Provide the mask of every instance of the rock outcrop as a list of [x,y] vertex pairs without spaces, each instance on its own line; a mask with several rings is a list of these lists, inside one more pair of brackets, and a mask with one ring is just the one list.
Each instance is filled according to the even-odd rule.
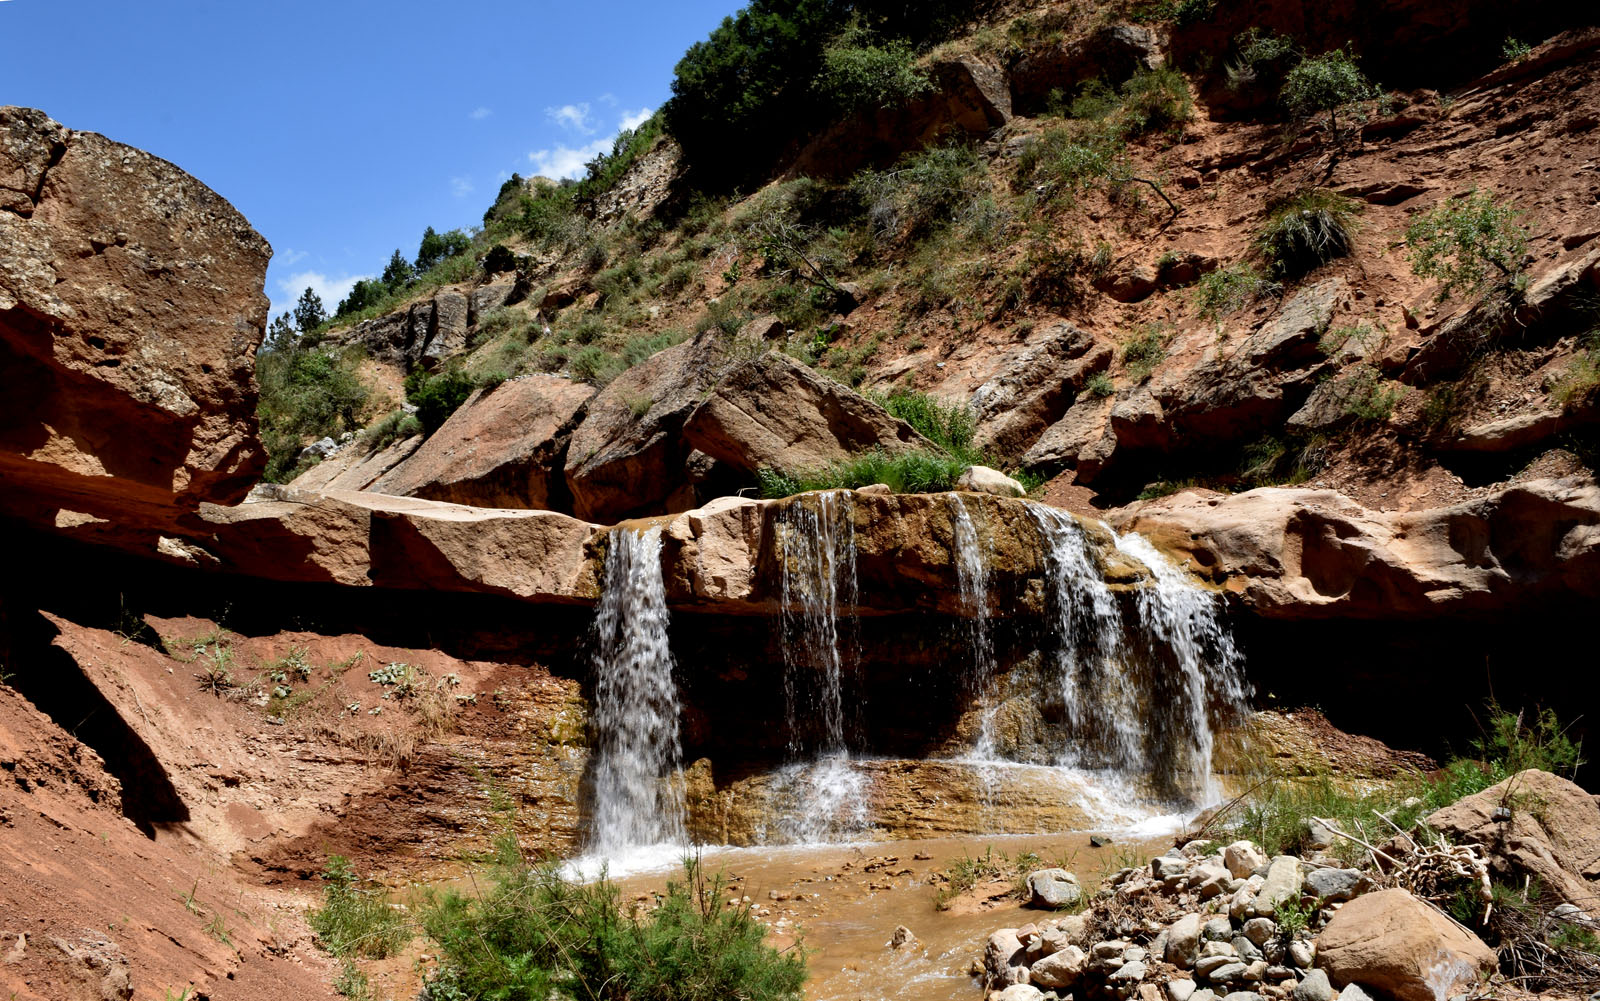
[[567,498],[562,462],[566,442],[587,401],[595,394],[592,387],[556,376],[530,375],[501,384],[488,391],[477,391],[399,465],[361,489],[488,508],[552,509]]
[[847,459],[856,453],[878,449],[888,452],[935,447],[905,423],[847,387],[779,352],[768,352],[729,371],[684,422],[682,433],[684,444],[749,477],[762,468],[795,471],[813,470]]
[[1137,531],[1240,598],[1255,612],[1269,618],[1332,618],[1396,619],[1511,609],[1554,594],[1572,598],[1600,596],[1600,488],[1587,479],[1531,480],[1478,500],[1440,509],[1410,512],[1373,512],[1333,491],[1269,488],[1229,496],[1190,492],[1130,506],[1113,519],[1120,529]]
[[262,291],[270,247],[226,201],[175,165],[91,132],[74,132],[35,110],[0,107],[0,511],[46,525],[55,524],[58,511],[117,520],[122,529],[163,527],[204,501],[228,504],[241,500],[265,467],[256,429],[253,359],[264,332],[268,302]]
[[1052,424],[1061,419],[1088,379],[1109,367],[1116,352],[1104,339],[1063,320],[1042,328],[1036,339],[1003,364],[998,373],[974,392],[971,405],[980,429],[973,442],[978,448],[1007,456],[1022,454]]
[[1480,844],[1498,879],[1516,886],[1531,875],[1548,895],[1593,913],[1600,890],[1600,803],[1577,784],[1544,771],[1529,769],[1427,816],[1428,825],[1458,843]]

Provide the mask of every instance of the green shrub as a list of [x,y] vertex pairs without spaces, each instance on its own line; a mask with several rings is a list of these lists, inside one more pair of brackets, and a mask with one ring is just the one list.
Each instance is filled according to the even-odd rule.
[[1360,70],[1354,58],[1342,49],[1335,49],[1322,55],[1304,59],[1289,71],[1280,93],[1280,99],[1293,116],[1304,119],[1327,112],[1330,132],[1338,137],[1338,113],[1358,102],[1369,100],[1377,96],[1377,90]]
[[322,906],[309,914],[309,922],[324,948],[336,957],[360,957],[379,959],[395,954],[412,939],[413,933],[404,916],[389,906],[381,889],[363,889],[345,857],[336,855],[330,857],[323,879],[325,883]]
[[887,394],[868,394],[869,398],[880,405],[893,416],[904,421],[951,456],[972,463],[982,463],[983,457],[973,449],[972,442],[976,432],[976,423],[969,409],[961,403],[942,403],[927,394],[905,389],[897,389]]
[[471,238],[460,229],[455,229],[439,235],[430,225],[425,231],[421,239],[417,256],[414,262],[415,271],[420,274],[428,272],[448,258],[467,253],[471,249],[472,243]]
[[1125,136],[1135,137],[1156,131],[1177,132],[1192,116],[1192,100],[1187,83],[1182,74],[1169,65],[1158,69],[1139,72],[1122,85],[1123,96],[1121,122]]
[[1569,778],[1573,777],[1586,762],[1582,757],[1582,743],[1571,739],[1556,713],[1549,709],[1525,710],[1513,713],[1491,701],[1486,710],[1487,723],[1482,736],[1473,743],[1474,752],[1489,766],[1495,782],[1525,769],[1538,769]]
[[983,176],[984,164],[974,148],[962,144],[933,147],[907,154],[889,171],[862,171],[851,181],[850,192],[863,208],[874,231],[880,234],[915,238],[962,215],[984,192]]
[[1092,376],[1086,381],[1084,390],[1087,394],[1099,398],[1105,398],[1115,395],[1116,391],[1114,381],[1107,372],[1099,372]]
[[792,472],[771,470],[758,470],[758,481],[763,497],[778,498],[809,491],[841,488],[853,489],[877,483],[887,484],[895,493],[923,493],[949,491],[969,463],[941,452],[914,451],[891,454],[875,450],[817,470]]
[[1364,365],[1352,376],[1346,380],[1342,388],[1345,413],[1360,420],[1378,422],[1387,421],[1404,392],[1402,388],[1385,384],[1379,372],[1373,367]]
[[1193,295],[1202,316],[1213,319],[1238,310],[1263,297],[1277,294],[1282,287],[1267,279],[1251,264],[1241,263],[1225,268],[1219,269],[1203,275],[1194,287]]
[[1157,366],[1165,359],[1167,345],[1172,336],[1172,331],[1157,323],[1142,325],[1123,346],[1123,361],[1129,376],[1138,384],[1148,380]]
[[867,43],[866,33],[858,27],[847,30],[840,38],[823,51],[821,68],[812,82],[812,88],[819,97],[841,111],[853,112],[891,106],[932,90],[932,83],[926,71],[917,66],[914,53],[909,45],[897,40],[880,45]]
[[1051,197],[1070,201],[1094,184],[1110,178],[1125,153],[1126,147],[1118,130],[1103,123],[1069,123],[1047,130],[1026,148],[1019,160],[1019,176],[1047,186]]
[[1523,269],[1527,255],[1528,233],[1518,220],[1521,213],[1510,206],[1497,203],[1490,193],[1474,189],[1461,198],[1448,200],[1412,218],[1406,232],[1409,256],[1414,274],[1441,280],[1440,298],[1447,298],[1457,290],[1472,295],[1497,289],[1511,295],[1520,294],[1527,284]]
[[1300,192],[1274,206],[1256,239],[1256,245],[1275,275],[1286,278],[1297,277],[1334,258],[1349,255],[1351,248],[1351,236],[1360,206],[1352,200],[1325,189],[1309,189]]
[[414,371],[404,380],[408,402],[417,407],[416,416],[426,434],[431,435],[461,406],[477,387],[473,381],[458,368],[451,366],[432,376],[420,369]]
[[502,840],[492,888],[480,895],[464,896],[452,891],[432,896],[423,911],[423,927],[439,944],[440,966],[427,985],[428,997],[444,1001],[493,998],[497,1001],[625,1001],[648,998],[657,1001],[723,1001],[732,997],[758,1001],[800,1001],[806,976],[805,962],[798,950],[780,953],[764,943],[765,928],[753,918],[749,905],[726,907],[722,876],[707,877],[698,862],[685,862],[685,881],[671,881],[655,910],[624,914],[618,888],[606,879],[582,886],[563,879],[555,862],[528,865],[509,842]]
[[1509,62],[1518,62],[1525,58],[1531,53],[1533,46],[1514,37],[1508,36],[1505,40],[1502,47],[1502,57]]
[[1275,78],[1285,64],[1297,54],[1293,39],[1287,36],[1265,33],[1258,27],[1253,26],[1236,37],[1234,43],[1238,53],[1237,59],[1227,64],[1228,85],[1235,90],[1242,90],[1254,85],[1264,77]]
[[257,410],[261,435],[268,457],[265,479],[270,482],[283,482],[293,477],[301,450],[311,441],[359,430],[371,397],[370,388],[360,380],[357,355],[352,352],[332,352],[291,343],[276,349],[259,351],[256,361],[256,374],[259,387]]
[[1600,327],[1584,335],[1580,342],[1580,350],[1552,389],[1552,399],[1563,406],[1571,406],[1589,399],[1600,385]]
[[1114,89],[1102,79],[1094,79],[1082,85],[1073,101],[1063,109],[1068,117],[1082,120],[1099,121],[1109,116],[1122,107],[1122,100]]
[[623,360],[614,354],[598,346],[591,345],[581,349],[568,358],[567,365],[571,378],[603,388],[629,367]]
[[365,436],[367,448],[373,452],[380,451],[397,441],[414,436],[423,432],[423,425],[417,417],[397,409],[368,429]]
[[682,342],[690,337],[688,332],[680,329],[672,329],[656,334],[631,338],[624,346],[622,356],[624,362],[629,369],[659,352]]

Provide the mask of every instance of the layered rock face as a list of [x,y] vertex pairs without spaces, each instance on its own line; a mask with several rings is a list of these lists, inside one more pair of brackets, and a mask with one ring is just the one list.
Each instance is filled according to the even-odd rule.
[[1333,491],[1269,488],[1233,495],[1188,493],[1132,506],[1114,519],[1121,528],[1139,532],[1187,561],[1192,568],[1239,595],[1256,612],[1268,618],[1348,618],[1385,619],[1467,613],[1524,606],[1547,595],[1571,598],[1600,596],[1600,489],[1586,478],[1526,482],[1483,499],[1447,508],[1412,512],[1374,512]]
[[161,527],[204,501],[236,503],[265,468],[256,430],[253,359],[264,330],[268,302],[262,291],[270,247],[226,201],[169,162],[93,133],[72,131],[34,109],[0,108],[0,480],[0,510],[45,525],[92,517]]

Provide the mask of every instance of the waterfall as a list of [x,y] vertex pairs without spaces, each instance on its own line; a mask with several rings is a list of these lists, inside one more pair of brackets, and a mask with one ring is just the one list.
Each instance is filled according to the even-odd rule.
[[1210,769],[1213,740],[1211,709],[1242,706],[1246,695],[1240,656],[1221,620],[1218,600],[1189,580],[1144,539],[1132,534],[1115,538],[1118,550],[1147,566],[1154,580],[1133,590],[1131,621],[1124,621],[1124,613],[1090,553],[1087,532],[1067,514],[1038,505],[1029,505],[1046,551],[1055,638],[1054,670],[1071,743],[1061,756],[1061,764],[1108,769],[1126,776],[1150,775],[1159,794],[1203,801],[1215,799]]
[[856,572],[853,500],[849,490],[820,492],[789,504],[782,513],[783,551],[780,586],[782,650],[790,763],[778,772],[775,787],[784,839],[806,843],[833,840],[862,829],[866,822],[865,777],[851,766],[847,733],[854,711],[846,702],[845,684],[860,657],[852,612],[858,600]]
[[609,856],[646,845],[685,842],[683,794],[674,779],[681,762],[679,735],[680,708],[668,640],[668,613],[660,559],[661,531],[657,526],[641,532],[621,528],[610,533],[604,568],[604,588],[596,614],[594,722],[597,736],[593,772],[594,807],[588,847],[596,855]]
[[1166,732],[1181,738],[1170,751],[1179,786],[1199,792],[1206,801],[1214,801],[1218,794],[1210,769],[1214,741],[1208,710],[1213,702],[1230,711],[1243,706],[1251,693],[1243,671],[1243,660],[1220,616],[1220,601],[1193,583],[1142,536],[1130,533],[1114,537],[1118,550],[1139,560],[1153,575],[1155,583],[1137,590],[1136,601],[1144,640],[1165,651],[1182,686],[1181,697],[1168,701],[1166,717],[1154,722]]
[[973,753],[980,760],[988,760],[995,756],[994,734],[996,654],[990,627],[989,593],[990,589],[989,570],[973,521],[960,494],[951,493],[952,523],[955,561],[958,585],[972,664],[969,683],[973,697],[981,707],[980,730]]

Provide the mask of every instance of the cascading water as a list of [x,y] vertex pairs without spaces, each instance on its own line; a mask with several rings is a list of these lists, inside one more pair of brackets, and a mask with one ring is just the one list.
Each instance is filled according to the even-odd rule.
[[866,818],[865,777],[851,766],[846,730],[854,714],[845,701],[845,680],[854,671],[858,655],[853,619],[840,613],[857,605],[853,496],[847,491],[826,491],[789,505],[782,514],[783,554],[780,586],[781,630],[790,764],[780,770],[775,783],[783,839],[805,843],[835,840],[865,828]]
[[1211,708],[1242,706],[1245,694],[1239,655],[1219,618],[1217,601],[1164,559],[1146,540],[1132,534],[1115,539],[1119,550],[1145,564],[1154,578],[1151,584],[1133,589],[1133,622],[1124,622],[1122,610],[1090,554],[1087,532],[1066,513],[1038,505],[1028,505],[1046,550],[1055,635],[1054,668],[1070,741],[1060,763],[1107,770],[1114,775],[1152,778],[1157,796],[1203,802],[1214,797],[1210,766],[1212,746]]
[[1243,670],[1243,660],[1220,616],[1217,598],[1194,584],[1143,537],[1130,533],[1114,537],[1118,550],[1139,560],[1153,574],[1154,584],[1138,589],[1136,597],[1143,637],[1154,656],[1164,652],[1172,661],[1171,671],[1180,681],[1183,696],[1172,701],[1177,719],[1164,720],[1166,733],[1179,738],[1169,752],[1178,786],[1197,793],[1205,801],[1215,801],[1218,792],[1210,769],[1214,740],[1208,710],[1213,703],[1231,712],[1244,705],[1250,694]]
[[974,756],[980,760],[994,758],[994,684],[997,664],[990,624],[989,594],[990,590],[989,568],[973,521],[960,494],[951,494],[954,549],[958,585],[972,663],[969,683],[974,697],[981,706],[980,730],[974,748]]
[[588,848],[593,855],[611,858],[648,845],[685,844],[683,791],[674,780],[682,758],[679,737],[680,708],[668,639],[668,615],[660,559],[661,531],[658,526],[641,532],[621,528],[610,533],[604,571],[604,589],[596,614],[594,722],[597,736],[593,774],[593,809]]

